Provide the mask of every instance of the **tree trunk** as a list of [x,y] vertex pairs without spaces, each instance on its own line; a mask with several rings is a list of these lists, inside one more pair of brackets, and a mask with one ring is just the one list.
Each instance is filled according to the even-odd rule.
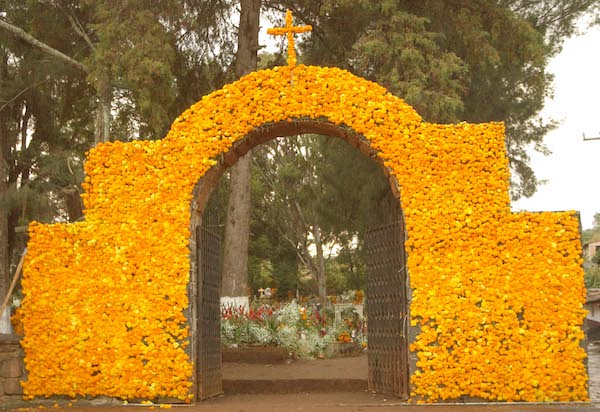
[[231,170],[231,176],[230,189],[224,238],[224,248],[222,296],[233,298],[248,296],[246,289],[248,278],[248,256],[250,224],[250,175],[251,157],[246,154]]
[[[299,258],[309,271],[317,283],[317,288],[319,299],[324,308],[330,306],[330,302],[327,296],[325,262],[320,228],[318,224],[314,223],[312,227],[308,227],[304,218],[302,210],[297,202],[294,202],[294,206],[293,211],[290,215],[290,221],[292,221],[293,231],[296,231],[296,236],[300,239],[301,247],[297,252]],[[316,252],[316,262],[309,250],[308,238],[309,232],[312,233]]]
[[312,228],[313,235],[316,249],[316,277],[318,289],[318,295],[323,307],[327,307],[328,305],[326,282],[325,261],[323,251],[323,247],[321,239],[321,234],[319,225],[315,223]]
[[[241,303],[247,305],[248,295],[246,289],[248,281],[248,254],[250,229],[251,187],[251,151],[244,156],[231,168],[230,189],[224,238],[224,249],[222,295],[224,303],[237,305]],[[241,77],[257,69],[258,33],[261,0],[241,0],[240,21],[238,33],[238,48],[236,56],[235,71],[237,77]]]
[[[8,286],[10,281],[10,264],[8,222],[9,209],[5,207],[0,207],[0,299],[4,299],[8,290]],[[7,159],[8,153],[7,118],[5,110],[0,110],[0,197],[8,188],[8,166]],[[6,65],[6,56],[3,54],[0,58],[0,84],[4,82],[6,73],[5,67]]]
[[112,89],[110,77],[107,73],[102,73],[100,77],[96,80],[95,85],[98,98],[98,105],[96,109],[96,115],[95,136],[94,147],[100,143],[110,141],[111,106],[112,100]]
[[74,222],[80,220],[83,216],[83,204],[80,193],[76,186],[69,188],[64,190],[64,196],[65,204],[69,218],[69,222]]

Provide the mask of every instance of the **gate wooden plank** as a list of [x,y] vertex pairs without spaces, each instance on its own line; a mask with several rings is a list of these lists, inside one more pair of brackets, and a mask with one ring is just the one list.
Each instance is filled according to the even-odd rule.
[[369,390],[384,394],[391,394],[404,399],[408,399],[408,348],[406,332],[408,324],[407,294],[404,240],[404,225],[401,220],[391,224],[368,231],[365,237],[365,250],[367,271],[368,346],[369,375],[368,380]]

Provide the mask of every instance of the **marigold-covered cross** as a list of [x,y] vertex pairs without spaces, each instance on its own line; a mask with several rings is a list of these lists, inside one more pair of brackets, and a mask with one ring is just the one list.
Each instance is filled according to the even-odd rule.
[[285,35],[287,36],[288,44],[288,57],[287,62],[289,67],[295,67],[297,61],[296,56],[294,40],[294,34],[307,32],[312,30],[312,26],[292,26],[293,20],[292,12],[289,10],[287,10],[286,15],[286,27],[268,28],[267,33],[274,36]]

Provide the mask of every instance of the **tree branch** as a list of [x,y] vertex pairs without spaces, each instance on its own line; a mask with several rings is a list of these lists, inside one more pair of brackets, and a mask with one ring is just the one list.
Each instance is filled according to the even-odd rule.
[[50,80],[50,78],[47,78],[26,88],[22,90],[9,100],[7,101],[0,101],[1,103],[5,103],[4,105],[0,107],[0,111],[1,111],[7,106],[14,101],[21,95],[27,91],[40,85]]
[[309,270],[311,274],[318,283],[320,276],[320,275],[318,267],[315,263],[308,249],[308,246],[305,240],[302,244],[302,254],[304,255],[304,259],[300,258],[305,261],[304,262],[305,265]]
[[58,59],[79,70],[88,73],[88,69],[86,66],[72,58],[53,48],[40,41],[20,28],[10,24],[0,19],[0,28],[8,32],[33,46],[38,48],[47,54]]
[[93,52],[95,52],[95,47],[88,35],[85,31],[83,27],[77,18],[68,13],[67,11],[63,10],[70,22],[71,22],[72,26],[76,33],[80,35],[85,41]]
[[286,232],[282,230],[283,229],[279,226],[278,225],[278,230],[282,237],[291,244],[294,248],[297,256],[305,267],[309,268],[309,264],[305,258],[304,254],[303,249],[299,249],[298,244],[294,242],[291,238],[287,236]]

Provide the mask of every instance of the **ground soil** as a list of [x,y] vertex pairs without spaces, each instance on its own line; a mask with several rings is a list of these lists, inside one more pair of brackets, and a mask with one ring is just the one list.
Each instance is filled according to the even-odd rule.
[[347,357],[327,359],[297,359],[290,362],[257,364],[225,362],[223,364],[223,379],[261,380],[264,379],[340,379],[347,378],[367,380],[368,376],[368,363],[367,354],[365,353],[360,356],[354,357]]
[[249,346],[243,347],[227,348],[222,348],[222,360],[223,364],[232,363],[261,364],[266,365],[284,363],[292,357],[292,354],[282,347]]
[[368,367],[367,355],[356,357],[346,357],[330,359],[302,359],[290,360],[284,363],[267,363],[263,364],[249,363],[223,363],[223,390],[229,394],[272,394],[327,392],[343,391],[354,392],[367,391]]

